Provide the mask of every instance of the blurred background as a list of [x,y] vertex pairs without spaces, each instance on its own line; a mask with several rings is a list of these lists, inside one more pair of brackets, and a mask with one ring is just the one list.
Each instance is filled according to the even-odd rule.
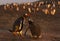
[[[0,41],[60,41],[60,0],[0,0]],[[40,39],[35,40],[29,39],[25,39],[21,40],[23,39],[18,39],[18,37],[13,35],[13,34],[8,31],[8,29],[12,29],[14,21],[19,17],[24,14],[26,13],[30,13],[31,15],[32,20],[33,19],[35,23],[39,24],[40,28],[41,26],[42,34],[42,38]]]

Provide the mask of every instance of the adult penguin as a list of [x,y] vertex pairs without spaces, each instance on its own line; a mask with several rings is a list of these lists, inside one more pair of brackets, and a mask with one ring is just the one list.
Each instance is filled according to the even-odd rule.
[[23,25],[24,19],[28,18],[30,15],[31,14],[26,14],[28,13],[24,14],[22,14],[24,15],[20,17],[16,19],[16,20],[13,25],[13,29],[11,30],[10,28],[9,31],[15,33],[13,34],[17,34],[14,32],[19,32],[23,29]]

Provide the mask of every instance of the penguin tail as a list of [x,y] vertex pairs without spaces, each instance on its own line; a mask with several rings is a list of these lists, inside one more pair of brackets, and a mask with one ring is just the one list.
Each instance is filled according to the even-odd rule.
[[7,31],[12,32],[14,32],[10,29]]

